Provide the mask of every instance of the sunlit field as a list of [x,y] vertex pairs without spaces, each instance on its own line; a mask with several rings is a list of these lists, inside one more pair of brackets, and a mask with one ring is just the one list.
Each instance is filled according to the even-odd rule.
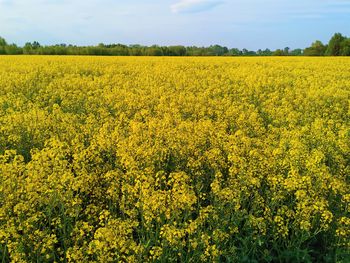
[[269,57],[265,58],[73,57],[0,56],[0,262],[279,262],[350,262],[350,58]]

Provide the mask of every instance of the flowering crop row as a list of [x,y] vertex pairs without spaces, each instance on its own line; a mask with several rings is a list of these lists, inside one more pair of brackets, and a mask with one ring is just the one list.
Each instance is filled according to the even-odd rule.
[[167,58],[31,57],[0,57],[0,262],[285,262],[347,262],[350,258],[350,62],[348,58]]

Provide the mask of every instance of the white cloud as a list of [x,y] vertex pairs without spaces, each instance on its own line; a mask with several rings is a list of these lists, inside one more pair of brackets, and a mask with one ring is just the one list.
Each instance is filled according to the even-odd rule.
[[180,1],[170,6],[173,13],[191,13],[200,12],[204,11],[209,10],[223,3],[222,1],[214,0],[180,0]]

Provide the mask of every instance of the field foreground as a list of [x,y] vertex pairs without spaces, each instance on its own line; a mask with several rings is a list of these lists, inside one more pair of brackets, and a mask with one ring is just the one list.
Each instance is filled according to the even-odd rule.
[[34,56],[0,57],[0,262],[7,262],[217,262],[350,262],[350,58],[233,58],[55,57]]

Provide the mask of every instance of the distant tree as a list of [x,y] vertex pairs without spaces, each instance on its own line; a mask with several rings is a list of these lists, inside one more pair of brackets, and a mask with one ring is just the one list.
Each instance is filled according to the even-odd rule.
[[150,56],[162,56],[163,54],[161,47],[158,46],[158,45],[154,45],[146,49],[146,51],[145,55]]
[[331,39],[330,40],[328,44],[328,46],[326,50],[325,54],[329,56],[337,56],[341,55],[342,43],[346,38],[340,33],[335,33]]
[[298,49],[294,49],[290,51],[290,55],[293,56],[299,56],[303,55],[303,50],[299,48]]
[[282,49],[278,49],[273,52],[273,56],[284,56],[285,54],[283,50]]
[[23,53],[26,54],[32,54],[32,52],[33,48],[31,43],[30,42],[26,42],[23,48]]
[[311,47],[305,48],[304,53],[304,55],[309,56],[321,56],[325,55],[325,54],[327,47],[321,41],[317,40],[316,41],[312,43]]
[[233,56],[237,56],[242,55],[242,52],[237,48],[233,48],[229,50],[229,55]]
[[6,46],[8,45],[5,39],[1,37],[0,38],[0,46],[3,46],[1,47]]
[[118,44],[113,47],[107,48],[105,49],[107,54],[112,55],[123,56],[127,56],[129,55],[129,51],[128,47],[120,44]]
[[262,51],[263,56],[272,56],[273,54],[273,53],[270,49],[266,48],[266,49]]
[[210,51],[210,53],[211,53],[216,56],[223,56],[223,55],[228,53],[228,49],[229,48],[218,45],[213,45],[209,47]]
[[11,55],[15,55],[22,54],[22,50],[14,44],[9,45],[5,46],[5,54]]
[[285,47],[283,51],[284,55],[289,55],[290,49],[289,47]]
[[250,50],[248,50],[245,48],[243,48],[242,51],[242,55],[247,55],[249,51]]
[[163,51],[164,54],[168,56],[185,56],[187,52],[186,53],[186,48],[183,46],[170,46],[165,50],[167,50],[166,53]]
[[288,47],[272,51],[269,49],[253,51],[244,48],[241,50],[237,48],[228,49],[227,47],[219,45],[212,45],[208,47],[187,46],[187,47],[179,45],[173,46],[157,46],[159,45],[148,46],[138,45],[108,44],[100,43],[94,46],[82,46],[68,45],[63,43],[55,45],[43,46],[37,41],[31,42],[27,42],[23,47],[19,47],[14,44],[9,45],[4,38],[0,37],[0,54],[28,54],[51,55],[77,55],[124,56],[258,56],[284,56],[288,55],[295,56],[321,56],[325,55],[336,56],[350,56],[350,39],[336,32],[330,40],[328,45],[324,45],[320,40],[313,42],[311,46],[304,49],[296,49],[292,50]]
[[37,49],[41,47],[40,43],[36,41],[35,40],[32,44],[32,48],[35,49]]
[[256,56],[257,55],[255,51],[250,50],[245,54],[248,56]]
[[191,56],[201,56],[208,55],[205,53],[207,53],[206,49],[203,47],[191,46],[186,48],[186,55]]
[[6,52],[5,47],[7,46],[7,42],[6,41],[4,38],[0,37],[0,55],[2,55],[6,54]]
[[350,38],[348,38],[344,39],[341,43],[341,54],[339,55],[344,56],[350,56]]
[[134,56],[141,56],[143,54],[142,51],[143,47],[140,45],[131,45],[128,47],[129,53],[129,55]]
[[39,51],[39,48],[41,48],[41,46],[39,42],[35,41],[31,43],[29,42],[25,43],[24,47],[23,48],[23,54],[38,54],[42,53],[42,50]]
[[67,55],[68,53],[68,49],[66,44],[58,44],[60,45],[56,45],[51,47],[45,47],[45,52],[46,54],[63,55]]
[[263,49],[258,49],[256,53],[256,55],[261,56],[269,56],[273,53],[268,49],[262,50]]

